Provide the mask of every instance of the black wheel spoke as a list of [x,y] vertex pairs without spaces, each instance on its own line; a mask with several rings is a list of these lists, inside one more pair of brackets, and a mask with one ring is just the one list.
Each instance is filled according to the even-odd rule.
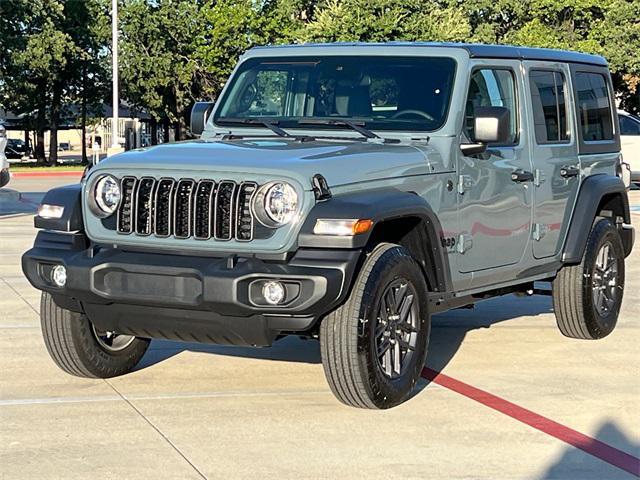
[[377,320],[373,333],[375,340],[376,350],[379,366],[387,377],[396,378],[403,374],[403,368],[408,359],[416,349],[417,335],[417,306],[415,301],[416,295],[415,289],[411,283],[404,279],[397,278],[388,285],[381,296],[379,302]]
[[600,315],[606,315],[611,311],[617,300],[618,284],[617,279],[618,275],[617,266],[618,261],[613,248],[609,243],[605,243],[597,253],[592,276],[592,287],[593,305]]
[[378,357],[380,357],[384,355],[389,349],[391,347],[391,343],[388,339],[384,339],[380,345],[378,347]]
[[403,299],[399,309],[400,323],[404,323],[406,322],[410,312],[414,297],[413,295],[406,295]]

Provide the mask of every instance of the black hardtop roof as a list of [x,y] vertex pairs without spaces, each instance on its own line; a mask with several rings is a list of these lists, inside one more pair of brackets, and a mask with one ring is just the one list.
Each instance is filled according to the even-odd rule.
[[318,43],[296,44],[256,47],[257,49],[291,47],[299,48],[312,47],[332,47],[336,46],[349,47],[413,47],[461,48],[466,50],[471,58],[491,58],[508,59],[551,61],[578,63],[601,66],[607,66],[607,61],[602,56],[570,51],[554,49],[525,47],[505,45],[495,45],[464,43],[416,42],[390,42],[376,43],[354,42],[337,42],[335,43]]

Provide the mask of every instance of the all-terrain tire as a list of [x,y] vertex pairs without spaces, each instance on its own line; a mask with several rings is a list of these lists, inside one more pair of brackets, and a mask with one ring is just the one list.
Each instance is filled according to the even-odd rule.
[[[367,256],[346,303],[323,319],[320,330],[321,358],[327,380],[332,391],[341,402],[354,407],[377,409],[392,408],[408,398],[421,374],[426,358],[430,327],[430,318],[428,310],[427,286],[421,268],[405,248],[392,244],[380,244]],[[383,349],[376,342],[388,342],[387,331],[381,336],[376,334],[390,322],[390,317],[402,317],[402,315],[387,315],[390,311],[400,312],[401,308],[380,310],[402,293],[411,310],[412,334],[411,341],[414,345],[411,355],[404,357],[404,362],[394,378],[386,373],[378,352]],[[405,333],[401,326],[394,331]],[[401,322],[400,318],[393,321]],[[385,364],[388,369],[390,362]]]
[[[602,218],[595,222],[589,235],[581,264],[564,266],[558,273],[552,284],[553,304],[558,326],[563,335],[571,338],[584,339],[600,339],[610,334],[615,327],[622,301],[625,277],[624,248],[618,231],[609,219]],[[606,291],[614,299],[604,312],[595,305],[598,301],[597,285],[603,274],[599,266],[604,247],[608,247],[612,257],[611,264],[615,269],[615,277],[608,277]]]
[[110,351],[99,343],[93,326],[86,316],[57,306],[49,293],[43,292],[41,296],[41,305],[40,309],[41,325],[45,345],[53,361],[64,371],[75,376],[91,378],[108,378],[122,375],[131,371],[140,360],[148,348],[149,340],[136,337],[122,349]]

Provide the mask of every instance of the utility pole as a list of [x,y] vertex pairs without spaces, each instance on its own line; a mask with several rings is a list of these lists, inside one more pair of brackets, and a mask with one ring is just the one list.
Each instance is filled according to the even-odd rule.
[[109,154],[114,154],[120,152],[121,148],[118,140],[119,108],[118,73],[118,0],[112,0],[112,85],[113,95],[112,104],[112,128],[111,137],[112,139]]

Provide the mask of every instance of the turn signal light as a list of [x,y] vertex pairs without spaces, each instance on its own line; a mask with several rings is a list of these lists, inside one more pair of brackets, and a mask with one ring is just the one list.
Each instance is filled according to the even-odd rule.
[[371,230],[374,222],[370,219],[317,219],[314,229],[314,234],[319,235],[352,236],[365,233]]

